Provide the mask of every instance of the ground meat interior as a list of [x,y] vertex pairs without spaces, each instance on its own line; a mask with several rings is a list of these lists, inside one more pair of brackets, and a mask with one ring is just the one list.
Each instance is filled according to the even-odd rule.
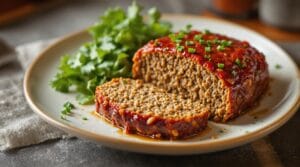
[[141,56],[138,64],[139,70],[134,75],[135,78],[140,78],[147,82],[151,83],[168,91],[174,93],[179,94],[185,98],[193,101],[197,101],[200,105],[210,107],[211,117],[220,120],[228,110],[230,106],[229,99],[229,91],[222,80],[218,79],[216,76],[209,72],[200,65],[190,59],[185,58],[179,55],[170,55],[166,56],[157,52],[150,54],[145,54]]
[[166,118],[179,119],[188,117],[192,117],[198,115],[205,109],[208,109],[203,104],[194,102],[190,99],[186,99],[179,95],[172,93],[168,93],[164,90],[156,87],[148,83],[144,83],[140,80],[122,79],[114,80],[108,84],[101,85],[101,90],[98,91],[101,92],[101,96],[108,97],[111,103],[113,103],[120,108],[125,109],[123,110],[133,111],[138,114],[145,115],[158,116],[162,118]]

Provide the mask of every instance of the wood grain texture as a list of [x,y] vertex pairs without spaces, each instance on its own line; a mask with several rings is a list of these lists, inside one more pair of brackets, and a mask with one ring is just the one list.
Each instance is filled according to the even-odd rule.
[[210,12],[206,11],[201,14],[201,15],[210,18],[214,18],[223,20],[230,21],[249,28],[254,30],[258,32],[275,41],[295,42],[300,41],[300,31],[290,31],[274,27],[271,26],[261,22],[261,21],[255,18],[256,19],[241,20],[243,19],[226,19],[216,15]]
[[33,14],[49,9],[63,3],[63,0],[49,0],[45,1],[38,1],[40,2],[29,1],[26,3],[24,3],[17,5],[13,8],[9,8],[9,10],[5,10],[0,13],[0,26],[4,26],[20,20],[30,16]]

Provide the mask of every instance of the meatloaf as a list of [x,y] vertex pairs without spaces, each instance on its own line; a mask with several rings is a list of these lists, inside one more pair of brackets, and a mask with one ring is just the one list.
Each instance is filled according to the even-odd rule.
[[179,95],[171,93],[167,93],[165,90],[156,87],[151,84],[145,83],[141,80],[137,80],[120,78],[116,78],[96,88],[96,112],[97,112],[117,127],[123,128],[124,132],[129,133],[137,134],[149,137],[163,139],[183,139],[200,133],[207,125],[209,113],[206,107],[199,103],[195,103],[190,99],[185,99]]
[[189,31],[191,32],[182,31],[177,33],[151,41],[136,52],[133,58],[133,77],[155,85],[164,89],[172,93],[176,93],[181,95],[185,98],[195,101],[204,106],[209,107],[210,115],[210,119],[219,122],[225,122],[241,114],[241,112],[252,105],[266,89],[268,85],[269,79],[268,67],[263,54],[253,47],[247,42],[234,39],[223,35],[212,33],[208,31]]

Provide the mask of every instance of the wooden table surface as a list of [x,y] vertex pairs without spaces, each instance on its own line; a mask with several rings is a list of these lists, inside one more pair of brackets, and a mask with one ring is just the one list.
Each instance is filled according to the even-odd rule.
[[262,22],[257,18],[249,19],[245,20],[239,19],[226,19],[216,15],[208,11],[204,11],[201,15],[206,17],[224,20],[228,21],[247,27],[260,33],[273,40],[277,42],[300,42],[300,30],[298,31],[294,31],[286,30],[274,27],[270,25],[268,25]]
[[[258,18],[244,20],[242,19],[226,19],[216,15],[211,12],[207,11],[201,12],[201,16],[218,19],[229,21],[245,26],[254,30],[262,34],[275,41],[292,42],[299,42],[300,40],[300,30],[298,31],[293,31],[285,30],[271,26],[261,22]],[[7,25],[31,16],[34,14],[37,14],[41,12],[62,4],[63,4],[64,0],[48,0],[46,1],[37,2],[33,1],[28,1],[28,3],[25,3],[21,5],[17,6],[13,9],[0,12],[0,28],[1,26],[5,26]]]

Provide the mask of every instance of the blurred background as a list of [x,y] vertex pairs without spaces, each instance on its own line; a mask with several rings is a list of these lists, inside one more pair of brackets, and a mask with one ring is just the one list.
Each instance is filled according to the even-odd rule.
[[[81,30],[93,24],[98,18],[107,8],[118,6],[125,8],[131,3],[131,0],[38,0],[0,0],[0,43],[4,43],[13,47],[30,42],[39,40],[50,39],[63,36],[72,32]],[[182,13],[198,15],[199,16],[227,20],[250,28],[266,36],[276,42],[288,52],[289,52],[298,65],[300,64],[300,0],[150,0],[135,0],[147,9],[154,6],[158,7],[162,13],[174,13],[178,14]]]
[[[80,30],[90,25],[109,7],[117,6],[126,7],[131,3],[131,0],[39,0],[0,0],[0,37],[10,44],[15,46],[21,44],[31,41],[42,39],[52,38],[64,35],[71,32]],[[138,3],[142,4],[146,9],[156,5],[162,13],[180,13],[195,14],[201,16],[225,19],[247,26],[259,32],[276,41],[289,42],[295,42],[300,41],[300,1],[296,0],[150,0],[137,0]]]

